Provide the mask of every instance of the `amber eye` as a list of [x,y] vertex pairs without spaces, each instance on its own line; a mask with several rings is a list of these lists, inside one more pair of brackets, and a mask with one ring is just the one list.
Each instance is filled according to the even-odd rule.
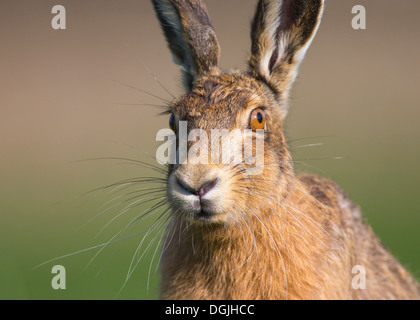
[[175,131],[175,116],[172,114],[170,117],[169,122],[169,126],[171,130]]
[[256,108],[258,109],[253,110],[251,114],[250,121],[250,128],[255,131],[256,130],[260,129],[264,129],[266,121],[265,113],[264,112],[261,108]]

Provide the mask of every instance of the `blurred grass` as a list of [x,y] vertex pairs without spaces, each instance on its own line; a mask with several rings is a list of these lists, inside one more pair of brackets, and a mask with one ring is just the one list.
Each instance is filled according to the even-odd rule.
[[[130,202],[113,207],[118,201],[108,202],[134,189],[118,192],[107,189],[84,195],[82,193],[122,180],[129,177],[151,176],[150,170],[138,169],[127,169],[125,165],[94,165],[108,172],[116,168],[120,178],[112,180],[109,176],[97,179],[105,182],[80,181],[80,188],[72,190],[64,187],[61,191],[52,192],[47,189],[37,191],[44,196],[21,202],[20,196],[14,193],[3,195],[2,212],[7,214],[7,219],[1,226],[0,257],[0,299],[157,299],[158,293],[159,273],[157,267],[160,251],[156,252],[152,262],[159,236],[143,258],[122,290],[134,252],[145,234],[143,230],[148,230],[157,217],[156,213],[140,221],[114,239],[135,235],[122,241],[111,243],[90,263],[91,259],[100,251],[101,247],[85,251],[83,250],[106,243],[121,230],[135,217],[150,207],[154,202],[136,207],[123,214],[106,228],[102,229],[111,219],[120,213]],[[51,283],[53,276],[50,269],[55,265],[62,265],[66,268],[67,290],[52,290]],[[151,233],[146,239],[140,251],[142,254],[157,233]],[[39,265],[49,260],[82,250],[82,252],[52,261],[35,269]],[[95,171],[94,167],[87,165],[90,171]],[[153,186],[147,183],[139,188]],[[130,195],[122,199],[128,199],[134,195]]]

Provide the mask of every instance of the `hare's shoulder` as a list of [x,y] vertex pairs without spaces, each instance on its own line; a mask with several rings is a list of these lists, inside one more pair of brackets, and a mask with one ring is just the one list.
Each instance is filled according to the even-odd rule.
[[359,207],[349,198],[345,191],[340,188],[335,182],[326,178],[315,175],[309,174],[302,174],[297,177],[300,182],[304,185],[308,193],[318,201],[327,207],[351,214],[352,218],[359,220],[361,219],[361,211]]

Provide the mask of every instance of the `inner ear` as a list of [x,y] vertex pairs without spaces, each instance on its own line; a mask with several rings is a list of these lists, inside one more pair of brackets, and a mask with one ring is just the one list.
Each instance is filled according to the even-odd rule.
[[258,4],[257,9],[252,25],[252,30],[251,34],[252,42],[251,55],[249,62],[250,69],[252,73],[256,78],[264,80],[275,93],[283,92],[286,96],[290,88],[296,77],[298,68],[303,59],[319,25],[323,9],[324,0],[260,0]]
[[305,1],[301,1],[297,0],[287,1],[283,1],[281,9],[282,15],[281,20],[280,18],[279,30],[277,30],[277,33],[284,30],[290,30],[293,24],[302,16],[304,9]]
[[[269,70],[271,74],[275,66],[279,59],[280,45],[281,37],[286,32],[292,30],[294,24],[296,24],[300,17],[302,17],[305,8],[304,1],[283,1],[281,8],[281,17],[278,26],[274,32],[275,38],[274,50],[269,63]],[[283,56],[285,60],[288,56],[291,64],[291,55],[293,51],[292,45],[290,48],[284,48]]]

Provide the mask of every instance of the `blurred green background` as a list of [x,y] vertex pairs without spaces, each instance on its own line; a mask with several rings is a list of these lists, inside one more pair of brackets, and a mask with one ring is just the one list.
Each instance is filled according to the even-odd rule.
[[[34,269],[37,265],[57,257],[105,243],[148,206],[136,207],[115,219],[124,205],[112,207],[121,192],[110,189],[84,194],[90,190],[129,178],[155,175],[153,171],[122,161],[76,161],[84,159],[103,157],[120,157],[155,163],[149,156],[155,154],[157,130],[167,126],[167,117],[158,115],[159,108],[133,104],[163,104],[162,100],[140,91],[145,90],[165,99],[173,99],[150,74],[150,69],[175,97],[182,93],[178,68],[173,64],[149,1],[73,0],[59,1],[67,9],[67,30],[56,31],[51,28],[51,8],[58,3],[54,1],[15,0],[0,2],[0,195],[0,299],[156,299],[158,295],[157,253],[153,259],[157,238],[121,291],[133,256],[143,234],[109,245],[89,264],[99,248],[56,260]],[[335,180],[363,210],[366,219],[383,242],[416,276],[420,277],[420,199],[419,194],[420,130],[419,121],[420,29],[418,1],[400,0],[397,6],[393,0],[328,1],[323,22],[308,54],[294,89],[290,115],[287,121],[287,132],[297,164],[296,171],[313,172]],[[256,0],[208,0],[207,4],[222,47],[222,67],[244,69],[250,46],[249,27]],[[363,4],[367,10],[367,29],[358,31],[351,29],[352,6]],[[67,272],[67,290],[53,290],[51,268],[57,264],[63,265]],[[140,222],[125,235],[145,230],[153,222],[152,218]],[[142,251],[153,239],[153,234],[147,236]],[[110,209],[94,219],[105,207]],[[141,187],[152,188],[157,185],[146,184]],[[138,89],[129,88],[120,81]]]

